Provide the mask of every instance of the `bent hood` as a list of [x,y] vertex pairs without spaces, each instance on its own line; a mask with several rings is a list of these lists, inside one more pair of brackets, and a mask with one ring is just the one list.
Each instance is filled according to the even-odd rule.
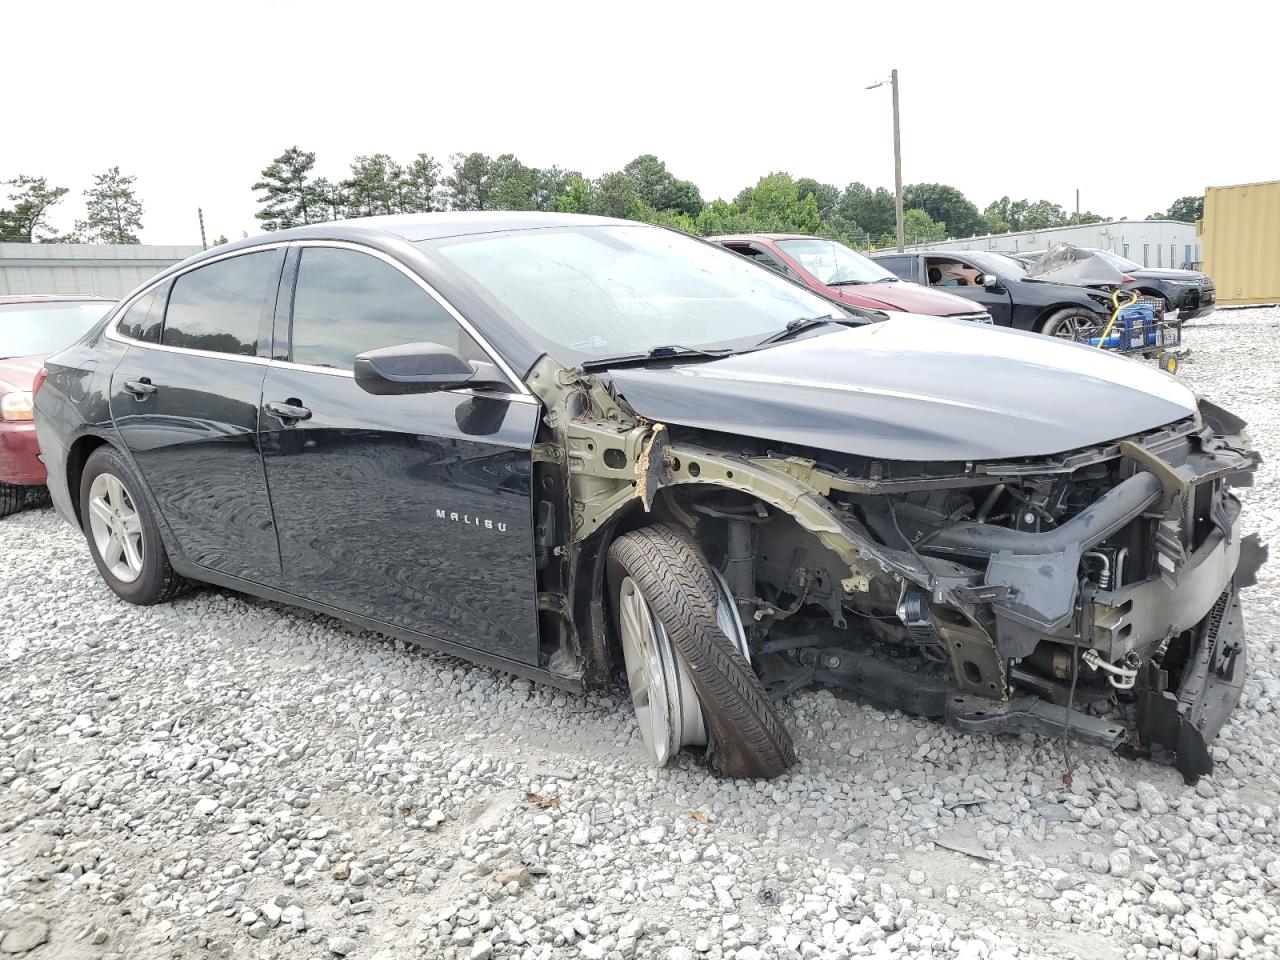
[[888,281],[848,286],[823,287],[826,293],[848,303],[884,310],[896,311],[935,316],[948,316],[983,312],[985,308],[977,303],[956,295],[931,289],[908,281]]
[[608,372],[617,391],[640,414],[652,420],[874,458],[907,461],[958,461],[1004,459],[1056,454],[1145,431],[1191,416],[1196,410],[1194,394],[1173,377],[1141,363],[1097,349],[1035,334],[976,325],[965,321],[895,314],[890,319],[717,360],[658,368],[622,368]]

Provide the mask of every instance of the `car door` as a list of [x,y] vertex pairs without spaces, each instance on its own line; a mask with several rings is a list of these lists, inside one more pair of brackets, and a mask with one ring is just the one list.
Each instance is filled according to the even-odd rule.
[[491,359],[445,304],[408,270],[385,255],[347,245],[299,244],[291,309],[287,309],[287,350],[277,349],[262,390],[263,451],[286,585],[290,592],[351,613],[523,663],[537,663],[538,647],[531,496],[532,444],[540,410],[538,403],[514,383],[508,391],[446,391],[414,395],[374,396],[356,386],[351,371],[356,354],[385,346],[426,341],[443,343],[469,359]]
[[258,442],[258,411],[262,382],[269,362],[265,349],[285,252],[282,245],[221,258],[191,269],[143,294],[127,311],[114,333],[130,346],[112,375],[110,406],[115,429],[139,470],[183,556],[196,565],[260,584],[277,585],[281,569]]
[[924,273],[929,286],[966,298],[980,305],[989,312],[995,325],[1007,327],[1012,325],[1012,301],[1007,285],[1002,282],[991,288],[983,286],[979,278],[984,274],[982,267],[961,256],[924,256]]

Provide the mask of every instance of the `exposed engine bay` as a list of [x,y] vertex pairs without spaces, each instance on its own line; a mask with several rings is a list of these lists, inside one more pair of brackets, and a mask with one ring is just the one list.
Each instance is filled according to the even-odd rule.
[[[557,383],[543,397],[554,400],[556,446],[569,451],[561,472],[573,511],[560,525],[567,543],[561,586],[572,597],[575,578],[587,577],[593,542],[653,515],[688,529],[729,586],[746,632],[752,664],[774,698],[816,683],[840,688],[878,705],[936,718],[967,732],[1061,734],[1174,764],[1190,782],[1212,770],[1208,746],[1238,701],[1247,666],[1239,590],[1250,585],[1265,553],[1255,540],[1242,537],[1233,486],[1248,486],[1260,457],[1247,449],[1241,420],[1203,400],[1195,416],[1101,445],[1047,457],[989,462],[909,462],[874,459],[646,421],[595,377],[567,381],[559,370],[544,372]],[[579,651],[603,648],[583,636],[587,608],[579,605],[573,642]]]

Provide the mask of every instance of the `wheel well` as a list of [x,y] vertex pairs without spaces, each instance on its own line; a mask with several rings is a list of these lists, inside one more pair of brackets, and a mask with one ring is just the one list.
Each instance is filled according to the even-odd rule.
[[108,441],[99,436],[87,435],[76,439],[68,450],[66,468],[69,497],[78,522],[83,523],[80,506],[80,489],[81,479],[87,459],[99,446],[108,445]]

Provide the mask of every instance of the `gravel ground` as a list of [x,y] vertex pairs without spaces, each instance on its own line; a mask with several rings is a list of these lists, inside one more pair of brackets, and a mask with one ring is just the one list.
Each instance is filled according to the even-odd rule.
[[[809,691],[784,704],[801,761],[789,775],[770,783],[718,781],[686,757],[657,772],[643,761],[626,693],[570,696],[289,608],[205,588],[163,608],[135,609],[118,602],[99,581],[81,536],[45,508],[8,518],[0,530],[0,954],[49,957],[568,958],[1054,957],[1280,957],[1280,564],[1272,562],[1246,597],[1251,673],[1240,708],[1215,745],[1218,772],[1191,789],[1170,769],[1075,745],[1072,787],[1063,788],[1064,754],[1059,741],[960,737],[936,725]],[[1184,378],[1251,422],[1252,439],[1268,458],[1247,498],[1247,525],[1280,543],[1280,308],[1221,312],[1189,328]]]

